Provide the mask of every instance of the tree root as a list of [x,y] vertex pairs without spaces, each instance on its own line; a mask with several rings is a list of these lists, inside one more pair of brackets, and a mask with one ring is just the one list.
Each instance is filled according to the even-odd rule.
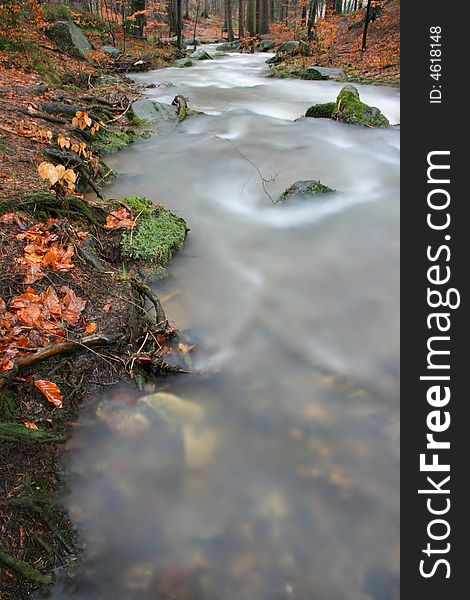
[[154,295],[150,287],[136,277],[132,277],[132,283],[134,287],[137,291],[141,297],[146,298],[151,302],[155,310],[156,315],[156,319],[157,331],[162,332],[166,331],[168,325],[168,321],[160,301],[157,296]]

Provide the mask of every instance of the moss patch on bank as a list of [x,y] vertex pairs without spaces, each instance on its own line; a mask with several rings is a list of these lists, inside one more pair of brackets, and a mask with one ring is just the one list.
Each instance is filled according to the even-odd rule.
[[169,262],[175,252],[181,248],[184,242],[187,232],[185,221],[168,210],[158,205],[154,205],[145,198],[138,197],[136,198],[126,198],[123,202],[131,207],[136,214],[136,225],[134,229],[124,232],[121,239],[121,246],[122,254],[125,259],[138,260],[148,260],[163,266]]

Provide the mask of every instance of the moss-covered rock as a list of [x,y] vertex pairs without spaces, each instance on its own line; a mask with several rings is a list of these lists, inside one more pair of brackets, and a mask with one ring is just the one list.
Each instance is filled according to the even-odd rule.
[[105,153],[111,153],[122,149],[132,144],[136,138],[135,132],[129,129],[125,130],[115,129],[106,129],[102,128],[95,134],[94,141],[94,145]]
[[174,65],[180,68],[188,68],[194,66],[194,62],[189,58],[182,58],[184,59],[180,59],[175,62]]
[[315,118],[332,118],[334,113],[336,109],[336,102],[331,102],[329,103],[325,103],[317,104],[312,106],[306,111],[305,116]]
[[164,265],[169,262],[175,252],[181,248],[186,236],[186,224],[184,220],[160,206],[155,206],[145,198],[125,198],[124,203],[130,206],[136,214],[137,223],[134,229],[123,234],[121,240],[121,250],[123,257],[133,260],[146,260],[153,261],[159,265]]
[[318,196],[333,193],[337,190],[335,190],[317,180],[305,180],[301,181],[297,181],[283,192],[278,201],[282,203],[291,200],[299,200],[311,199]]
[[89,41],[79,28],[72,21],[66,20],[61,20],[56,22],[45,31],[47,35],[60,50],[67,53],[76,58],[86,58],[87,56],[93,49]]
[[345,85],[337,96],[335,110],[333,115],[333,119],[348,123],[368,126],[373,127],[390,127],[389,121],[381,112],[378,108],[369,106],[361,101],[357,88],[351,85]]

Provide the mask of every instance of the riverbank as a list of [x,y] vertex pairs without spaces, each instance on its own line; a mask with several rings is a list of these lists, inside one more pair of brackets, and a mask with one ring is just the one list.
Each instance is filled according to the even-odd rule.
[[[63,482],[60,461],[64,444],[70,436],[84,402],[113,384],[131,379],[151,390],[157,376],[177,369],[166,362],[166,357],[177,352],[176,332],[166,318],[159,301],[146,284],[146,279],[164,276],[164,266],[184,242],[187,227],[181,218],[143,198],[106,199],[102,187],[117,175],[103,162],[103,155],[126,147],[139,138],[151,136],[156,125],[144,122],[133,113],[132,104],[146,93],[124,75],[108,72],[99,66],[65,56],[60,64],[51,62],[56,81],[28,69],[0,69],[0,234],[0,444],[2,448],[0,536],[0,586],[2,598],[29,598],[34,590],[51,582],[55,570],[73,565],[80,550],[68,516],[58,502]],[[174,123],[178,122],[178,109],[170,106]]]

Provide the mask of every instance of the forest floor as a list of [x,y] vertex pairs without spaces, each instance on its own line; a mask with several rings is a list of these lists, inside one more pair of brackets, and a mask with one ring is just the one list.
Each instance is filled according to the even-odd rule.
[[[73,563],[80,551],[66,512],[56,502],[62,485],[60,461],[61,452],[75,425],[81,406],[105,386],[136,376],[153,388],[156,376],[166,372],[168,354],[178,354],[178,338],[161,311],[160,303],[138,277],[139,262],[123,256],[122,240],[144,217],[156,220],[167,213],[161,206],[151,209],[139,199],[84,201],[82,194],[113,176],[101,160],[103,152],[122,148],[147,132],[129,110],[130,103],[146,93],[129,79],[111,72],[112,61],[98,52],[91,62],[71,58],[53,46],[47,37],[37,33],[26,42],[0,49],[0,424],[1,465],[0,486],[0,596],[2,600],[30,598],[35,589],[49,583],[55,570]],[[364,15],[335,17],[316,56],[290,58],[288,64],[343,66],[348,80],[397,85],[399,76],[399,2],[391,1],[370,28],[367,53],[359,52],[360,28],[347,29]],[[150,68],[159,68],[174,61],[174,48],[117,36],[115,45],[136,59],[145,56]],[[66,179],[53,183],[40,177],[37,165],[75,154],[64,167],[81,173],[76,190],[66,196],[59,191]],[[214,19],[199,23],[196,33],[204,42],[220,40],[222,20]],[[95,46],[111,41],[87,20],[79,23]],[[174,220],[173,238],[168,240],[166,257],[181,245],[185,225]],[[150,320],[143,307],[150,301],[157,310]],[[281,43],[293,32],[279,31],[273,37]],[[192,37],[194,23],[186,22],[186,37]],[[162,267],[164,260],[156,261],[155,267]],[[72,122],[79,109],[79,121]]]
[[[128,107],[146,92],[124,76],[110,72],[110,66],[101,55],[95,64],[75,59],[57,51],[45,36],[39,35],[0,54],[0,472],[0,596],[2,600],[29,598],[35,589],[48,584],[57,568],[73,564],[80,548],[67,515],[57,502],[62,484],[60,458],[65,441],[70,437],[82,404],[107,386],[133,377],[154,390],[154,379],[167,371],[166,355],[176,353],[177,339],[156,298],[139,277],[139,260],[123,251],[123,239],[137,243],[140,224],[144,221],[160,233],[164,224],[166,238],[157,251],[162,253],[149,259],[155,269],[161,268],[185,238],[185,223],[160,206],[153,207],[141,199],[105,200],[84,200],[83,193],[98,189],[113,174],[102,161],[102,153],[117,150],[149,132]],[[160,67],[174,59],[172,48],[157,48],[140,40],[127,40],[127,51],[136,59],[145,55],[151,67]],[[42,179],[37,168],[41,163],[46,163],[44,174],[50,179]],[[55,164],[64,164],[63,172],[51,171]],[[156,308],[148,316],[148,302]]]

